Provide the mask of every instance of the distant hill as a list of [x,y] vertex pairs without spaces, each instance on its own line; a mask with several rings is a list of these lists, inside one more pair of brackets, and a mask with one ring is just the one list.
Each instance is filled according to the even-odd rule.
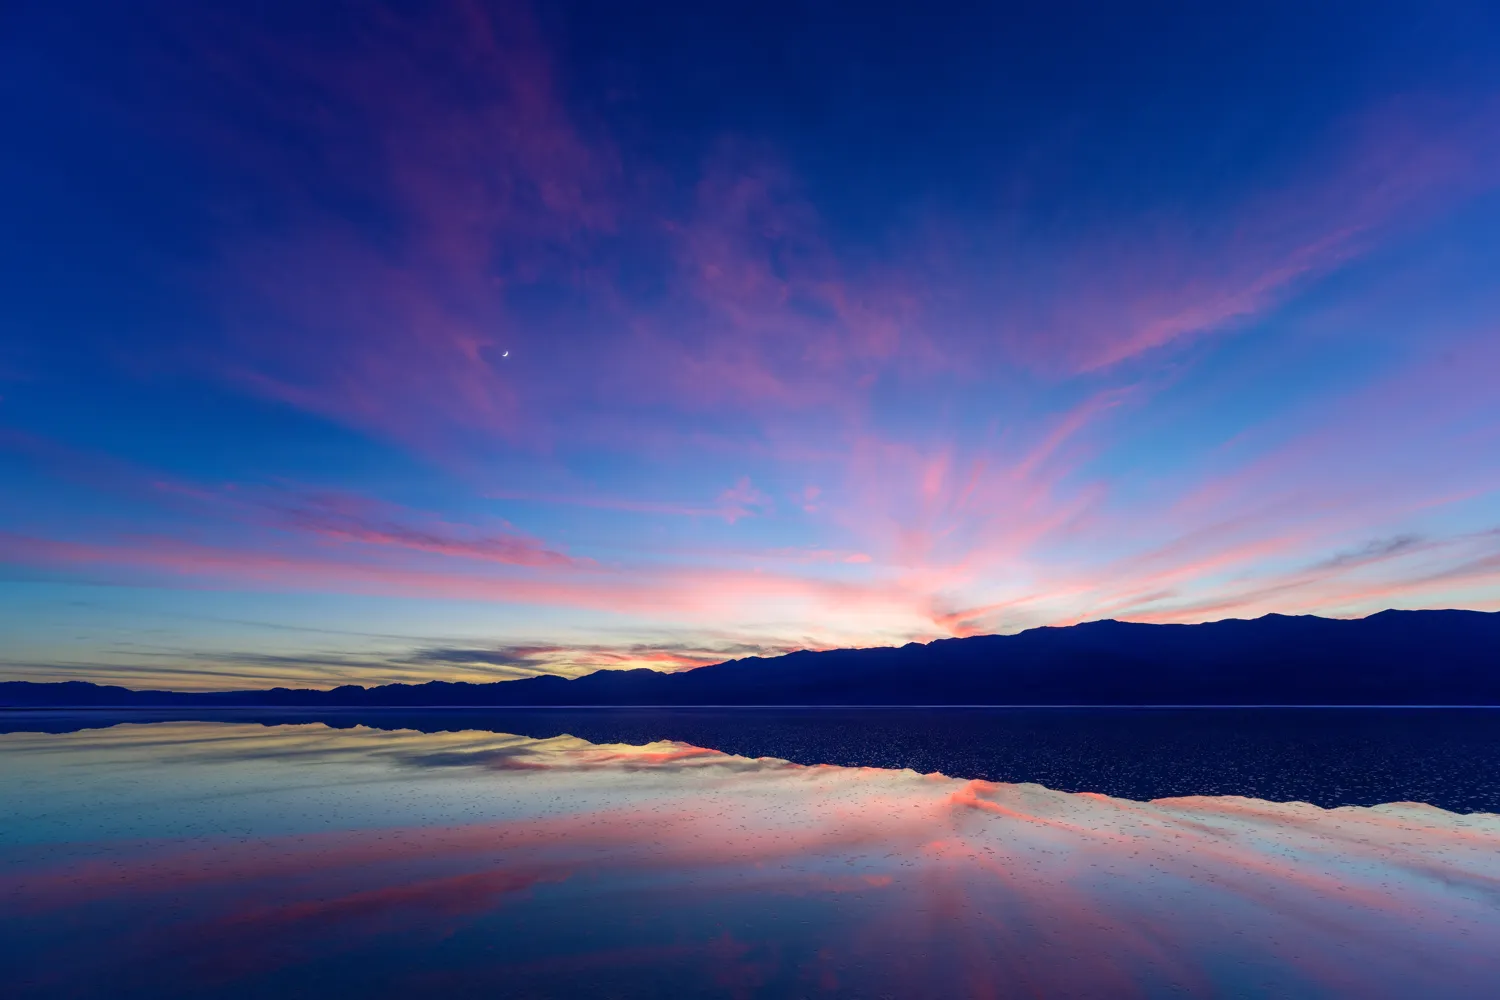
[[483,684],[434,682],[320,690],[283,688],[207,693],[144,691],[85,683],[0,682],[0,707],[310,706],[813,705],[1135,705],[1500,704],[1500,612],[1392,610],[1353,620],[1277,615],[1192,625],[1152,625],[1105,620],[1066,627],[1044,627],[1006,636],[983,636],[893,647],[798,652],[776,657],[733,660],[680,673],[605,670],[571,680],[550,676]]

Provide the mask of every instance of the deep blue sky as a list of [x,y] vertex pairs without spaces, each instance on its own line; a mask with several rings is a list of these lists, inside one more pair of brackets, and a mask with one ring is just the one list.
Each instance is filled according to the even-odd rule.
[[1500,16],[1492,4],[1078,5],[29,3],[3,14],[0,272],[0,634],[4,676],[202,685],[575,673],[613,663],[682,667],[748,651],[901,641],[1108,617],[1185,622],[1274,611],[1357,615],[1388,606],[1500,608],[1500,69]]

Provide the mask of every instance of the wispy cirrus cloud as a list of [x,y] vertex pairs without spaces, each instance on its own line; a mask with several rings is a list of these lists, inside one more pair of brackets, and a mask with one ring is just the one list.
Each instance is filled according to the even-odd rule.
[[590,563],[543,546],[539,540],[509,530],[487,531],[471,525],[459,525],[437,518],[414,519],[413,512],[370,498],[347,493],[315,492],[273,501],[268,507],[279,525],[323,538],[377,547],[392,547],[453,557],[529,567],[570,566]]
[[[1104,215],[1041,234],[1045,253],[1022,259],[984,252],[984,273],[925,262],[922,240],[892,235],[889,258],[855,263],[827,234],[819,211],[771,151],[732,141],[707,157],[689,206],[677,210],[651,192],[649,165],[627,160],[597,122],[586,129],[560,97],[547,45],[524,10],[509,7],[484,13],[461,8],[408,22],[387,16],[358,43],[304,71],[304,80],[362,124],[350,133],[329,133],[320,121],[302,122],[407,235],[395,245],[308,196],[300,222],[235,271],[256,300],[254,330],[226,355],[238,378],[278,398],[416,443],[415,433],[450,450],[470,433],[529,446],[610,425],[612,411],[737,412],[754,419],[816,407],[858,413],[879,381],[929,373],[990,372],[997,363],[1037,364],[1048,370],[1097,371],[1166,344],[1247,321],[1377,245],[1395,228],[1487,186],[1494,178],[1493,107],[1462,111],[1418,101],[1396,102],[1353,118],[1269,189],[1253,188],[1210,208],[1153,204],[1135,215]],[[568,299],[553,319],[518,310],[516,295],[528,288]],[[663,294],[648,299],[630,294],[620,272],[625,260],[652,273]],[[586,328],[566,358],[543,335],[564,314]],[[460,54],[443,72],[464,82],[462,101],[435,82],[429,60],[450,45]],[[974,233],[1020,224],[998,218],[970,220]]]
[[[119,126],[159,154],[139,174],[183,177],[181,229],[197,242],[171,276],[159,311],[127,327],[134,408],[118,382],[66,375],[4,411],[27,429],[0,433],[0,447],[41,501],[0,497],[0,550],[22,576],[162,587],[481,604],[495,635],[435,641],[401,670],[574,670],[579,663],[690,666],[729,633],[762,647],[900,641],[1115,616],[1167,621],[1227,613],[1374,610],[1378,602],[1490,601],[1488,530],[1495,522],[1496,360],[1485,207],[1500,181],[1500,103],[1482,86],[1342,95],[1293,122],[1273,110],[1199,117],[1200,97],[1145,88],[1131,102],[1163,117],[1120,124],[1061,94],[1058,114],[997,114],[961,101],[963,163],[940,162],[920,139],[868,130],[886,158],[816,150],[756,113],[698,119],[615,80],[539,7],[457,1],[279,15],[186,8],[162,15],[173,51],[145,70],[170,106]],[[699,629],[694,649],[552,641],[529,625],[541,617],[559,629],[608,618],[611,629]],[[222,417],[213,436],[193,425],[200,409]],[[184,316],[179,300],[197,295],[204,315]],[[97,438],[93,451],[46,437]]]
[[627,644],[542,644],[495,646],[440,646],[419,648],[406,656],[406,661],[417,664],[437,664],[457,666],[493,666],[515,671],[518,675],[553,674],[578,675],[601,669],[627,669],[644,668],[669,672],[693,668],[745,656],[778,655],[804,646],[733,641],[713,644],[642,642]]
[[[617,227],[620,164],[608,140],[587,134],[559,99],[551,61],[529,9],[519,4],[443,3],[419,12],[379,8],[352,34],[333,40],[313,28],[269,36],[253,25],[224,20],[212,25],[215,99],[255,116],[273,116],[317,151],[313,160],[261,136],[208,126],[202,133],[238,155],[279,188],[280,225],[239,232],[222,293],[234,309],[228,350],[202,360],[252,390],[434,452],[445,451],[439,432],[475,431],[507,438],[536,429],[527,417],[525,376],[500,363],[506,350],[524,359],[535,342],[506,306],[509,290],[559,270],[576,271],[593,242]],[[327,199],[323,184],[340,184],[374,212],[349,212]],[[317,99],[288,101],[290,90]]]

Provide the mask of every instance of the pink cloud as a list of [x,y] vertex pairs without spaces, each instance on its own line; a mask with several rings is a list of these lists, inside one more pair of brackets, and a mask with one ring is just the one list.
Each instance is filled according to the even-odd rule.
[[291,497],[270,507],[280,524],[324,538],[373,546],[402,548],[460,558],[531,567],[587,565],[592,560],[578,559],[545,547],[540,541],[512,531],[484,532],[468,525],[458,525],[430,516],[412,524],[412,513],[390,504],[347,493],[319,492]]
[[1253,185],[1227,192],[1208,205],[1155,199],[1132,212],[1080,217],[1050,228],[1000,213],[989,235],[969,217],[948,225],[946,238],[931,243],[933,296],[946,325],[970,332],[942,345],[966,363],[960,369],[989,374],[1018,363],[1055,375],[1102,373],[1107,369],[1165,346],[1248,324],[1276,309],[1318,280],[1495,185],[1500,149],[1494,139],[1500,108],[1491,100],[1457,106],[1410,97],[1364,109],[1329,128],[1296,163],[1286,164],[1275,177],[1259,171]]
[[[686,200],[665,196],[659,168],[623,152],[602,124],[568,106],[543,37],[524,8],[452,4],[409,18],[381,14],[355,44],[335,53],[263,38],[226,42],[216,57],[250,104],[305,132],[330,177],[355,191],[402,236],[395,240],[365,217],[335,209],[267,150],[249,150],[248,162],[287,187],[287,224],[229,238],[238,248],[217,280],[231,311],[232,343],[196,347],[200,360],[244,386],[474,470],[496,453],[544,454],[563,464],[584,444],[630,455],[708,450],[838,452],[865,431],[879,389],[901,388],[930,403],[949,389],[1022,368],[1102,379],[1121,361],[1262,315],[1415,219],[1427,218],[1493,181],[1493,107],[1459,112],[1414,100],[1373,109],[1322,138],[1320,150],[1285,169],[1278,185],[1238,190],[1212,206],[1149,205],[1133,217],[1094,217],[970,262],[930,249],[931,218],[895,220],[873,248],[840,245],[785,157],[749,140],[727,138],[705,156]],[[258,84],[271,60],[349,124],[331,129],[322,112],[268,106]],[[577,503],[694,513],[713,504],[658,504],[626,497]],[[560,319],[528,313],[516,300],[535,290],[562,301]],[[1004,232],[1014,219],[965,216],[964,233]],[[649,274],[651,295],[636,294],[630,275]]]
[[[536,502],[701,517],[734,529],[743,518],[807,517],[822,545],[653,544],[605,566],[498,522],[475,525],[353,494],[290,486],[200,486],[113,464],[103,472],[84,461],[63,463],[77,481],[163,499],[171,508],[210,518],[136,536],[67,530],[14,532],[0,546],[9,561],[92,578],[464,599],[625,615],[649,624],[736,632],[767,648],[898,642],[1110,617],[1150,621],[1187,621],[1271,611],[1355,613],[1394,604],[1485,603],[1495,580],[1493,547],[1484,532],[1423,528],[1422,519],[1500,488],[1484,468],[1453,461],[1448,448],[1481,452],[1497,425],[1489,385],[1494,341],[1477,333],[1438,357],[1297,414],[1297,434],[1264,431],[1259,437],[1287,442],[1242,458],[1235,443],[1212,463],[1130,498],[1088,474],[1091,460],[1117,443],[1146,393],[1135,389],[1102,389],[1029,426],[963,444],[947,438],[907,441],[861,431],[843,455],[796,452],[777,458],[801,480],[822,482],[810,505],[777,504],[747,476],[698,507],[605,495],[511,494]],[[686,666],[709,661],[692,652],[684,658],[640,656],[588,661]],[[233,544],[205,543],[235,525]],[[1411,543],[1381,547],[1377,542],[1411,536]]]
[[[769,155],[730,145],[711,158],[698,185],[694,215],[673,229],[684,315],[649,321],[644,327],[652,365],[663,363],[675,389],[697,404],[790,408],[826,405],[843,408],[862,397],[879,368],[896,360],[930,362],[933,354],[915,320],[916,304],[902,276],[852,273],[827,244],[816,209],[799,192],[790,174]],[[686,323],[695,330],[690,340],[670,329]]]
[[[443,3],[409,16],[379,9],[336,50],[306,39],[267,38],[242,25],[221,25],[214,64],[236,100],[306,135],[327,177],[216,123],[202,130],[280,186],[287,225],[234,234],[231,273],[221,278],[235,336],[227,356],[201,358],[255,391],[434,452],[446,448],[442,434],[467,430],[508,439],[536,435],[527,415],[523,360],[536,357],[535,340],[510,319],[505,300],[508,287],[576,263],[593,239],[616,228],[619,165],[608,142],[584,134],[558,99],[549,57],[525,6]],[[367,219],[329,209],[317,185],[326,180],[377,207],[402,238],[380,238]],[[294,82],[317,99],[285,102],[265,81]],[[501,364],[506,349],[518,357],[514,365]]]
[[635,569],[522,567],[526,572],[499,575],[411,565],[389,560],[337,559],[327,553],[214,547],[167,538],[137,538],[105,543],[84,543],[0,533],[0,559],[17,564],[56,569],[86,569],[112,580],[173,580],[177,585],[305,590],[486,601],[615,612],[706,625],[739,615],[798,621],[822,618],[835,628],[846,620],[875,621],[883,615],[905,616],[900,590],[876,584],[853,584],[763,572],[691,567],[648,567]]

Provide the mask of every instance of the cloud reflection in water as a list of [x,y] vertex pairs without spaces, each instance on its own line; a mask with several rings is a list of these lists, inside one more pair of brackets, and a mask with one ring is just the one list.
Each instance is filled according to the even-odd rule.
[[[1500,978],[1500,816],[1454,814],[1415,804],[1331,810],[1237,798],[1181,798],[1146,803],[916,773],[751,760],[677,743],[601,746],[574,739],[176,723],[57,735],[0,736],[0,754],[16,766],[0,790],[19,822],[0,844],[4,967],[25,995],[251,996],[356,989],[373,996],[441,990],[449,995],[904,996],[1480,996]],[[74,835],[60,836],[45,806],[23,796],[44,781]],[[163,815],[212,835],[162,836]]]

